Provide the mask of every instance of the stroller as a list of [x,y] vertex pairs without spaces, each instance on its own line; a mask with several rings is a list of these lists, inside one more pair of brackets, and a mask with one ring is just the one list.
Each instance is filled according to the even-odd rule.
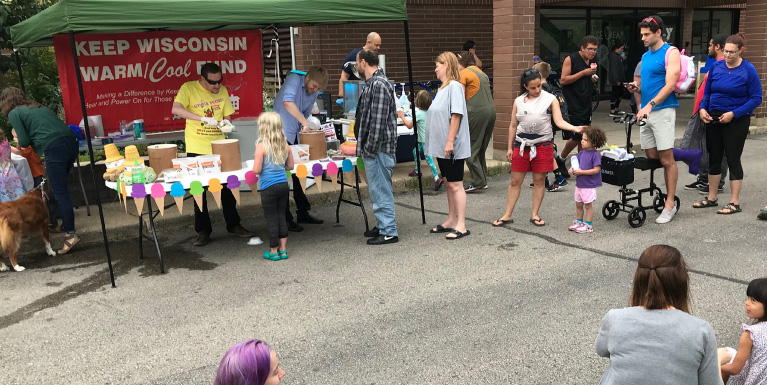
[[[601,171],[603,182],[619,187],[620,201],[616,200],[607,201],[603,206],[602,213],[605,219],[610,220],[615,219],[621,211],[628,213],[628,222],[632,228],[642,227],[646,219],[646,210],[652,209],[659,213],[663,211],[667,197],[654,182],[654,170],[663,167],[660,160],[641,157],[619,161],[603,156],[602,160]],[[631,142],[631,130],[634,125],[643,126],[646,121],[637,121],[635,113],[623,113],[622,115],[612,117],[615,122],[625,124],[627,142],[626,151],[630,153],[633,146]],[[634,169],[645,171],[650,170],[650,183],[649,187],[636,190],[627,187],[634,182]],[[650,197],[655,196],[650,205],[644,205],[643,203],[650,203],[647,196],[643,202],[643,196],[649,192]],[[681,207],[679,198],[675,195],[674,199],[677,208]],[[635,205],[630,203],[636,201]]]

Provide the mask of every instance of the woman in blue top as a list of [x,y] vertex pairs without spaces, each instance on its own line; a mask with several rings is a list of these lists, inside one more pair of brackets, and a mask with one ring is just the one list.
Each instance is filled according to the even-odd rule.
[[731,214],[741,212],[739,197],[742,185],[743,171],[740,159],[749,130],[750,118],[753,114],[754,109],[762,103],[762,90],[761,81],[755,68],[752,64],[741,57],[745,44],[745,37],[740,33],[731,36],[725,41],[724,53],[725,59],[714,64],[708,74],[708,78],[699,111],[700,117],[706,124],[707,149],[709,153],[709,192],[707,198],[694,204],[694,208],[714,207],[718,205],[717,193],[722,170],[721,165],[723,155],[726,154],[728,166],[730,171],[731,200],[724,208],[718,211],[719,214]]

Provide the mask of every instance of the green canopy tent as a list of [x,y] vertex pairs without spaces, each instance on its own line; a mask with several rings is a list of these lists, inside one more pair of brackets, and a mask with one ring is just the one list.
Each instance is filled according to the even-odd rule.
[[[394,21],[402,21],[405,35],[410,93],[414,94],[406,0],[380,0],[373,2],[353,2],[342,0],[217,0],[213,2],[209,0],[62,0],[32,17],[11,27],[12,42],[15,48],[53,45],[53,34],[69,34],[72,49],[83,116],[88,116],[84,98],[80,68],[75,47],[76,34],[90,33],[95,34],[158,31],[255,30],[271,26],[278,27],[291,27],[307,25]],[[98,206],[105,248],[112,286],[116,287],[101,202],[97,192],[96,201]],[[94,164],[88,120],[84,120],[91,164]],[[422,220],[425,224],[422,184],[419,179]],[[97,180],[92,168],[92,183],[97,188]]]

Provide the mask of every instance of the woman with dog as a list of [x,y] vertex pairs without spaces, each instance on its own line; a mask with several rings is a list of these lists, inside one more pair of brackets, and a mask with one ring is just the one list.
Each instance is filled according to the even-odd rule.
[[67,183],[68,175],[79,153],[79,146],[74,132],[51,110],[28,98],[19,88],[9,87],[2,91],[0,98],[0,108],[2,112],[9,120],[16,133],[20,147],[31,146],[36,153],[44,155],[48,178],[62,218],[62,229],[66,233],[63,247],[58,251],[59,255],[68,253],[79,240],[75,232],[74,214],[69,195]]

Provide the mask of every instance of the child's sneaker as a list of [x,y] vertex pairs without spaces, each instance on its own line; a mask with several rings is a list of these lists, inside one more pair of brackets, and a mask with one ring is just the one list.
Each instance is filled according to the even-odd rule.
[[584,222],[580,227],[575,230],[578,233],[589,233],[593,232],[593,226],[591,225],[589,225]]
[[569,228],[570,231],[575,231],[584,224],[583,222],[576,220],[574,220],[572,225]]

